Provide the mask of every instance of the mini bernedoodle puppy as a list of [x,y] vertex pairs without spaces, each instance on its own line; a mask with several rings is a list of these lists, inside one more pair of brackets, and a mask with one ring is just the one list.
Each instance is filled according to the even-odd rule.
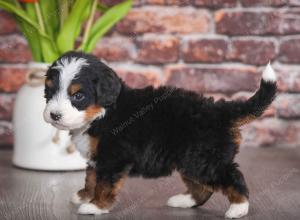
[[235,156],[238,152],[241,139],[240,126],[250,122],[260,116],[271,103],[276,95],[276,76],[270,64],[265,70],[258,91],[246,101],[216,101],[212,98],[206,98],[193,92],[167,87],[160,87],[156,89],[150,86],[142,89],[133,89],[129,87],[117,76],[113,70],[93,56],[78,52],[68,52],[55,61],[46,73],[45,96],[47,104],[44,113],[45,120],[57,128],[70,131],[72,139],[80,153],[88,159],[85,187],[77,192],[71,200],[75,203],[82,203],[78,210],[79,214],[101,214],[109,212],[126,178],[133,176],[141,176],[147,178],[154,178],[171,175],[174,170],[178,171],[187,187],[187,192],[173,196],[168,200],[167,205],[173,207],[189,208],[199,206],[205,203],[215,191],[221,191],[227,196],[230,202],[230,206],[224,217],[237,218],[247,215],[249,209],[248,190],[243,175],[234,161]]

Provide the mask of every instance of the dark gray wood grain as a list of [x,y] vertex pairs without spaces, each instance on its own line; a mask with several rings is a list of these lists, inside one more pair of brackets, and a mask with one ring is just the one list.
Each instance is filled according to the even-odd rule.
[[[138,178],[128,179],[111,213],[101,216],[89,216],[77,215],[77,207],[69,203],[71,195],[83,185],[84,179],[84,172],[42,172],[25,170],[13,167],[11,163],[11,151],[0,151],[0,220],[12,219],[17,220],[34,220],[103,219],[129,219],[147,220],[152,219],[161,220],[192,219],[222,219],[229,204],[226,198],[220,193],[215,193],[212,197],[203,207],[191,209],[170,208],[165,205],[168,197],[184,191],[184,186],[176,172],[172,177],[146,180]],[[242,219],[279,219],[300,219],[300,151],[295,149],[277,149],[273,148],[261,149],[249,149],[242,149],[237,159],[241,166],[250,189],[250,212],[248,216]]]

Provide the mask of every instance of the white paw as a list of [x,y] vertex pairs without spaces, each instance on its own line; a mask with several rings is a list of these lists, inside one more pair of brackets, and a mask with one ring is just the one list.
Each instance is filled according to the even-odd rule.
[[248,214],[249,207],[249,203],[247,200],[246,202],[238,204],[231,204],[229,209],[228,210],[225,215],[226,218],[240,218]]
[[98,208],[95,204],[89,203],[85,203],[81,205],[80,206],[78,210],[78,213],[81,214],[89,214],[100,215],[105,213],[109,213],[109,210],[103,209]]
[[167,204],[168,206],[172,207],[189,208],[190,208],[196,205],[196,201],[192,198],[191,194],[180,194],[173,196],[168,199]]
[[90,201],[90,199],[88,199],[82,200],[79,196],[77,192],[75,193],[74,193],[71,199],[71,202],[74,204],[80,204],[85,203]]

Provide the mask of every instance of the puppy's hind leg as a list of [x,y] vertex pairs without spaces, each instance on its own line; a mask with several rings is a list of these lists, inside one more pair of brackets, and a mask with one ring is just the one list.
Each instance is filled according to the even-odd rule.
[[182,179],[185,184],[187,187],[187,192],[183,194],[180,194],[173,196],[168,200],[167,205],[173,207],[189,208],[203,205],[211,196],[213,194],[213,190],[202,184],[187,177],[182,175]]
[[[225,215],[226,218],[240,218],[248,214],[249,207],[249,203],[248,199],[249,195],[247,187],[242,173],[238,170],[234,164],[233,164],[231,168],[229,169],[230,173],[227,172],[227,181],[226,186],[222,188],[223,192],[228,198],[230,202],[230,206]],[[227,184],[229,181],[229,185]]]

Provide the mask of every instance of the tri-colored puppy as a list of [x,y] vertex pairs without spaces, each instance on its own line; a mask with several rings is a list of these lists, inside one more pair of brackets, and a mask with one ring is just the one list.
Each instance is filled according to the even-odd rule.
[[235,156],[238,152],[241,139],[240,126],[253,120],[260,116],[273,100],[276,94],[276,75],[269,64],[263,74],[259,90],[247,101],[215,101],[192,92],[168,87],[136,89],[130,88],[116,75],[114,71],[95,57],[77,52],[69,52],[54,62],[47,72],[45,95],[47,103],[44,113],[45,120],[60,129],[70,130],[74,142],[81,153],[89,159],[85,187],[76,193],[73,199],[74,203],[82,203],[78,210],[79,214],[97,214],[108,213],[114,202],[118,193],[127,177],[134,176],[141,176],[147,178],[154,178],[171,175],[174,170],[178,171],[187,187],[187,192],[173,196],[167,202],[168,206],[187,208],[198,206],[206,202],[215,191],[222,191],[228,198],[231,204],[225,216],[229,218],[237,218],[247,215],[249,206],[248,197],[248,190],[243,176],[234,160]]

